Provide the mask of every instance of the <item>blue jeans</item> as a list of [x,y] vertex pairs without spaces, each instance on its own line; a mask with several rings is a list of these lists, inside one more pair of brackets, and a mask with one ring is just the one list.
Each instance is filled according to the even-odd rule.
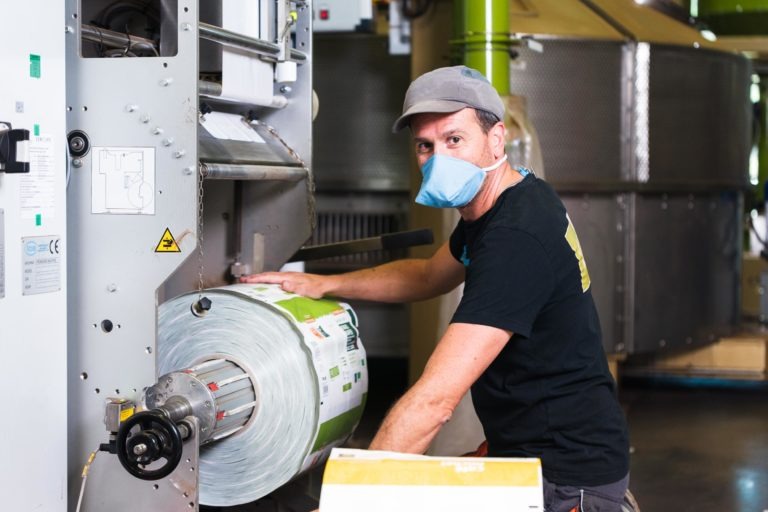
[[610,484],[591,487],[580,487],[554,484],[544,478],[543,482],[544,494],[544,512],[571,512],[576,506],[579,512],[621,512],[621,507],[629,482],[629,474],[622,479]]

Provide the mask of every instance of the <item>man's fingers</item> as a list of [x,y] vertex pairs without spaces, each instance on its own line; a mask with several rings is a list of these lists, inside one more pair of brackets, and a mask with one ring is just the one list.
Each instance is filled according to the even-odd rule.
[[285,279],[286,278],[279,273],[263,273],[259,274],[256,274],[245,276],[241,278],[241,282],[250,283],[282,284]]
[[267,272],[240,277],[240,283],[254,283],[277,284],[286,292],[294,293],[316,299],[322,298],[323,293],[318,286],[318,281],[308,274],[293,272]]

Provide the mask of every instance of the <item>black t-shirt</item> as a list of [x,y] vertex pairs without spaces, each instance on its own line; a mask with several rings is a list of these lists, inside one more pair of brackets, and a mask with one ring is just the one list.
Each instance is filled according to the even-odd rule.
[[472,387],[473,402],[484,429],[491,456],[540,457],[545,478],[554,483],[579,486],[603,485],[622,479],[628,472],[628,433],[623,413],[618,402],[602,344],[598,316],[591,293],[589,277],[577,236],[561,201],[549,185],[531,174],[502,193],[491,210],[473,222],[460,221],[450,238],[451,254],[467,267],[464,294],[451,322],[494,326],[514,333],[499,355]]

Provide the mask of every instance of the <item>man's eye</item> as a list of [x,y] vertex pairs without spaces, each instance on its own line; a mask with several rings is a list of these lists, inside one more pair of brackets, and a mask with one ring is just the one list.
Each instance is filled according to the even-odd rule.
[[461,138],[457,136],[451,136],[449,139],[449,143],[452,144],[458,144],[461,140]]
[[428,143],[419,143],[416,145],[416,149],[417,153],[425,153],[430,151],[432,146]]

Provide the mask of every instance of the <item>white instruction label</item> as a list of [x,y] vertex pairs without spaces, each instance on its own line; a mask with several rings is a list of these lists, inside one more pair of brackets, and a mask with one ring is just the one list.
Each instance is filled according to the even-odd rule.
[[5,298],[5,260],[4,237],[4,210],[0,208],[0,298]]
[[155,149],[151,147],[93,147],[92,152],[92,213],[154,215],[155,211]]
[[53,139],[49,136],[34,136],[31,140],[29,145],[30,173],[20,176],[20,191],[21,213],[22,219],[32,219],[39,215],[45,219],[55,218],[56,181],[54,160]]
[[42,236],[38,237],[28,237],[22,238],[22,281],[23,295],[30,295],[55,292],[61,290],[61,254],[63,249],[61,240],[59,236]]

